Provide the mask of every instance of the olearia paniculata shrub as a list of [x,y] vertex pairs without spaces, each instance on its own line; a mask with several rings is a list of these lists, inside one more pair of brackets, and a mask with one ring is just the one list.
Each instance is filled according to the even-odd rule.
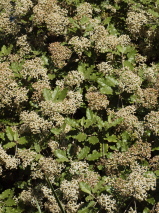
[[81,0],[0,0],[0,105],[1,109],[0,126],[0,213],[159,213],[159,53],[159,0],[89,0],[85,1]]

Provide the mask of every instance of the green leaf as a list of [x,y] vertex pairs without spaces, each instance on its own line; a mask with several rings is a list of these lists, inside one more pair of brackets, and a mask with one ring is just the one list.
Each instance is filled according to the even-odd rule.
[[130,69],[130,70],[134,70],[132,69],[134,68],[132,63],[129,61],[124,61],[124,63],[123,63],[125,67],[131,68]]
[[154,205],[156,201],[155,200],[152,196],[151,198],[146,199],[147,202],[153,205]]
[[79,154],[77,156],[79,160],[84,159],[88,154],[90,150],[91,149],[87,146],[84,147],[84,148],[80,150]]
[[51,80],[52,80],[57,76],[54,74],[48,74],[48,78]]
[[118,82],[115,78],[108,76],[107,78],[106,76],[105,82],[108,86],[113,87],[115,87],[116,84],[117,86]]
[[8,206],[12,206],[16,204],[16,202],[10,197],[5,201],[5,205]]
[[113,150],[117,151],[118,150],[116,146],[112,145],[114,146],[109,146],[110,149]]
[[0,138],[3,140],[5,140],[5,134],[2,132],[0,132]]
[[54,155],[57,157],[59,162],[68,162],[69,161],[66,155],[66,151],[58,149],[54,151]]
[[89,120],[93,119],[93,113],[88,107],[86,110],[86,115],[87,119],[91,119]]
[[69,22],[75,26],[73,27],[79,28],[81,27],[75,22],[75,19],[71,18],[69,18]]
[[86,23],[88,23],[89,19],[87,16],[83,16],[80,20],[80,24],[82,25]]
[[53,134],[58,135],[61,133],[61,129],[59,128],[53,128],[50,130]]
[[159,147],[154,147],[156,148],[152,148],[152,151],[159,150]]
[[84,182],[80,182],[79,184],[81,191],[82,191],[86,193],[91,195],[91,188],[88,184]]
[[145,209],[144,207],[143,213],[150,213],[150,209],[146,207]]
[[[14,62],[10,64],[12,65],[10,66],[13,71],[13,72],[17,73],[21,71],[23,67],[22,63],[23,65],[23,63]],[[20,75],[19,76],[20,78]]]
[[67,94],[68,89],[63,89],[63,90],[58,92],[58,101],[63,101],[65,98]]
[[8,189],[4,191],[0,194],[0,199],[2,199],[2,200],[9,197],[9,196],[13,194],[13,191],[10,189]]
[[117,119],[113,121],[109,124],[109,128],[112,127],[114,127],[121,123],[123,120],[123,118],[117,118]]
[[153,173],[157,174],[155,175],[159,177],[159,170],[157,170]]
[[11,45],[8,47],[7,48],[4,44],[1,49],[0,56],[5,55],[9,55],[10,54],[13,47],[13,45]]
[[71,127],[75,127],[78,128],[79,126],[78,122],[77,121],[77,120],[69,118],[67,118],[66,117],[65,122],[71,126]]
[[14,134],[13,130],[9,127],[7,126],[6,130],[6,134],[9,140],[12,141],[14,140]]
[[87,202],[94,199],[95,198],[91,195],[88,195],[85,199]]
[[113,17],[109,17],[105,18],[102,22],[104,26],[105,25],[109,24],[112,18]]
[[80,133],[76,136],[73,137],[78,140],[80,142],[84,141],[85,139],[86,141],[87,135],[86,134],[81,132],[82,133]]
[[85,51],[84,53],[89,57],[93,56],[92,55],[92,52],[90,51]]
[[118,33],[116,28],[115,28],[113,24],[109,24],[111,25],[108,25],[107,29],[108,29],[110,34],[113,35],[118,35],[120,33]]
[[51,91],[51,99],[52,101],[56,100],[58,96],[59,88],[57,87],[53,90],[55,91]]
[[94,207],[96,203],[94,202],[96,201],[90,201],[86,207],[82,208],[82,209],[77,211],[77,213],[94,213],[98,211],[93,212],[95,211],[91,211],[91,207]]
[[118,51],[122,53],[126,53],[127,51],[127,47],[119,45],[118,45],[115,47],[119,50]]
[[16,141],[17,141],[19,137],[19,134],[16,132],[15,132],[13,137],[15,142]]
[[44,88],[43,93],[44,99],[47,101],[52,100],[50,101],[56,102],[63,101],[67,94],[67,91],[69,90],[65,89],[61,90],[57,87],[53,90],[55,91],[52,91],[46,88]]
[[5,207],[5,212],[4,211],[0,213],[21,213],[25,212],[23,211],[25,210],[20,207],[19,206],[14,208],[13,206],[9,207]]
[[107,85],[106,84],[105,78],[98,78],[97,81],[99,85],[103,87]]
[[93,144],[97,144],[99,141],[99,139],[95,136],[90,136],[88,139],[89,143]]
[[10,142],[4,145],[3,146],[4,149],[8,149],[13,147],[17,145],[16,144],[15,142]]
[[130,63],[133,63],[135,59],[136,51],[135,49],[133,50],[127,54],[128,60]]
[[95,150],[94,149],[91,155],[90,153],[87,157],[87,160],[92,161],[99,159],[101,157],[101,153]]
[[35,158],[36,162],[37,161],[42,157],[44,156],[40,154],[37,154]]
[[42,55],[41,58],[44,63],[44,65],[49,65],[48,60],[48,58],[44,55]]
[[100,151],[103,157],[107,154],[109,146],[107,143],[101,143],[100,146]]
[[91,77],[91,76],[92,71],[93,73],[94,65],[89,66],[89,65],[85,63],[81,63],[78,67],[78,71],[83,74],[85,79],[90,79]]
[[22,145],[28,143],[28,142],[25,137],[20,137],[22,138],[19,138],[17,142],[19,142],[17,143]]
[[103,138],[109,142],[117,142],[118,140],[117,141],[117,137],[118,136],[114,135],[109,136],[109,134],[106,134],[107,137],[105,138]]
[[[105,191],[105,181],[104,180],[100,180],[95,186],[94,188],[93,186],[92,192],[94,193],[98,193],[98,194],[102,192],[103,191]],[[104,178],[104,177],[103,176],[103,178]]]
[[40,153],[41,149],[40,145],[38,143],[34,143],[34,148],[37,153]]
[[44,98],[47,102],[48,101],[52,99],[52,95],[50,90],[46,88],[44,88],[43,93]]
[[106,85],[105,86],[100,88],[100,92],[103,94],[108,94],[106,95],[110,94],[113,94],[113,92],[112,88]]
[[27,21],[22,19],[20,19],[20,22],[24,24],[27,24]]

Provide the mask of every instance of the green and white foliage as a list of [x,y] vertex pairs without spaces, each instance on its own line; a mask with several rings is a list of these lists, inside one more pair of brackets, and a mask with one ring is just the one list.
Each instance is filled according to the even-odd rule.
[[159,205],[159,113],[159,0],[153,0],[65,0],[0,0],[0,9],[0,122],[0,212],[7,213],[103,213],[159,213]]

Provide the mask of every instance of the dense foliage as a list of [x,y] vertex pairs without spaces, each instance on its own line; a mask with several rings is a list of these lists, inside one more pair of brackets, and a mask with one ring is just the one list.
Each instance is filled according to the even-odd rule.
[[64,213],[155,213],[159,212],[159,91],[159,0],[64,0],[0,0],[0,87],[1,127],[0,164],[0,213],[36,213],[41,212]]

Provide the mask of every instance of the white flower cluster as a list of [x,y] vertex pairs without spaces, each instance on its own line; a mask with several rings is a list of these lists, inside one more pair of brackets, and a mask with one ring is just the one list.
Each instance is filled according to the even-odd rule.
[[78,180],[74,179],[70,181],[64,180],[63,180],[60,186],[60,190],[63,192],[64,198],[64,199],[69,200],[76,201],[78,200],[79,190],[79,184]]
[[129,106],[122,108],[116,112],[111,111],[112,115],[114,115],[116,116],[112,119],[123,118],[123,121],[119,124],[118,128],[119,130],[122,129],[126,129],[130,132],[132,133],[133,132],[137,134],[139,138],[143,133],[144,131],[143,127],[142,122],[141,123],[135,115],[134,116],[136,109],[136,107],[132,105],[133,106]]
[[126,46],[130,45],[131,41],[131,40],[129,36],[130,35],[126,35],[125,34],[121,35],[118,37],[118,45],[125,46]]
[[108,75],[108,76],[112,74],[113,72],[113,66],[108,63],[110,62],[101,62],[101,63],[97,65],[97,69],[101,72],[106,76]]
[[95,110],[99,110],[106,109],[109,104],[109,102],[106,95],[102,94],[98,92],[89,92],[87,93],[86,94],[86,98],[88,102],[88,107],[89,105],[90,109]]
[[126,68],[127,69],[122,70],[120,74],[119,81],[119,87],[122,92],[125,91],[129,93],[132,93],[139,89],[142,83],[142,79],[136,74],[134,73],[130,70]]
[[6,12],[2,12],[1,14],[0,23],[0,28],[1,32],[5,33],[6,35],[9,34],[14,34],[18,33],[19,29],[19,27],[14,23],[16,22],[11,22],[10,19],[10,14]]
[[142,106],[146,108],[151,109],[156,107],[158,103],[158,90],[157,90],[153,88],[145,88],[147,89],[142,89],[137,91],[137,95],[139,96],[139,101],[137,98],[137,100]]
[[0,5],[0,10],[2,11],[3,10],[8,13],[11,11],[12,7],[11,2],[10,4],[10,0],[1,0]]
[[136,198],[137,200],[141,201],[146,199],[147,197],[147,191],[151,190],[155,190],[156,186],[156,178],[154,174],[152,173],[146,173],[147,171],[147,167],[143,167],[139,165],[136,163],[135,165],[131,165],[131,168],[132,172],[130,174],[128,178],[128,182],[127,189],[131,192],[132,196]]
[[35,207],[36,207],[36,199],[34,195],[33,191],[30,187],[28,190],[23,190],[20,195],[19,198],[19,199],[23,201],[24,203],[29,204]]
[[71,71],[69,71],[67,75],[64,79],[64,84],[69,86],[71,87],[75,86],[79,87],[80,85],[84,80],[84,75],[81,73],[75,70]]
[[27,101],[28,99],[28,95],[27,97],[28,90],[25,88],[19,87],[17,83],[15,82],[12,83],[6,87],[4,89],[3,94],[1,94],[2,101],[0,105],[3,107],[7,106],[11,106],[12,107],[14,102],[15,107],[16,106],[17,106],[21,104],[21,103]]
[[33,6],[33,4],[31,0],[16,0],[15,3],[14,12],[14,16],[22,16],[26,15],[26,14]]
[[68,47],[64,46],[59,42],[54,42],[49,44],[49,48],[48,48],[51,54],[51,57],[54,63],[58,68],[62,68],[67,64],[66,61],[67,60],[71,57],[72,52]]
[[80,181],[78,182],[82,182],[82,181],[87,183],[92,187],[97,186],[95,185],[99,182],[100,176],[97,172],[91,171],[87,170],[89,171],[86,170],[84,173],[80,174],[80,176],[78,180]]
[[27,35],[22,35],[24,36],[21,36],[17,38],[17,42],[16,43],[19,48],[20,46],[20,56],[24,56],[25,54],[29,54],[31,52],[31,48],[27,40]]
[[116,178],[114,185],[115,189],[123,196],[128,197],[132,196],[139,201],[142,201],[146,199],[148,195],[148,191],[151,190],[155,190],[156,188],[156,179],[155,175],[151,172],[148,172],[148,168],[145,166],[141,166],[135,161],[134,163],[130,165],[131,171],[132,172],[128,175],[126,180],[121,178]]
[[59,145],[59,143],[55,141],[51,140],[52,141],[49,141],[48,145],[50,148],[52,153],[54,153],[55,150],[58,149]]
[[130,209],[129,208],[128,213],[137,213],[137,210],[134,210],[131,206]]
[[52,128],[53,124],[51,121],[43,120],[45,119],[41,117],[34,111],[29,112],[27,111],[23,111],[22,113],[21,111],[20,118],[23,122],[22,126],[21,127],[21,131],[25,131],[24,132],[29,130],[30,131],[34,134],[37,134],[42,132],[46,132],[47,130]]
[[20,103],[24,102],[28,99],[27,92],[28,94],[28,90],[27,89],[23,87],[19,87],[16,81],[13,79],[14,75],[12,71],[9,67],[9,63],[5,62],[4,62],[0,64],[0,78],[1,90],[0,97],[1,101],[0,106],[2,107],[9,106],[13,106],[13,102],[15,106],[20,105]]
[[76,202],[78,201],[70,200],[69,200],[66,205],[65,208],[66,208],[66,212],[69,213],[77,213],[77,212],[79,208],[83,203],[84,202],[78,203]]
[[106,210],[108,211],[106,212],[113,213],[116,209],[116,200],[114,199],[113,198],[111,195],[104,194],[102,193],[97,199],[98,202],[101,206],[103,208]]
[[77,6],[76,13],[77,11],[76,17],[79,19],[83,18],[85,16],[90,17],[91,19],[93,11],[92,5],[87,2],[85,2],[80,4]]
[[52,194],[52,193],[51,189],[50,189],[45,186],[43,186],[41,190],[42,190],[43,193],[45,198],[47,198],[47,200],[44,204],[46,210],[49,210],[49,212],[54,213],[60,213],[60,209],[58,204],[55,198]]
[[127,13],[127,17],[126,21],[128,29],[132,34],[133,35],[135,36],[136,34],[140,33],[141,29],[144,25],[145,24],[149,23],[148,22],[148,20],[146,16],[144,11],[140,10],[140,12],[131,11]]
[[[93,8],[91,4],[87,2],[83,2],[85,3],[82,3],[78,5],[76,10],[76,14],[73,18],[80,27],[81,30],[85,31],[85,36],[87,35],[91,35],[92,33],[93,28],[97,26],[101,23],[101,21],[100,17],[93,17],[92,19],[93,10],[97,12],[98,14],[100,11],[100,9],[98,8]],[[73,28],[73,26],[70,22],[70,26],[72,26]],[[90,30],[87,30],[88,29]]]
[[72,161],[71,164],[71,168],[70,166],[69,172],[73,175],[80,175],[87,172],[89,167],[89,164],[84,161]]
[[31,176],[33,180],[38,179],[44,179],[44,173],[41,169],[40,164],[39,166],[38,162],[33,161],[32,163],[31,161]]
[[145,124],[146,128],[150,129],[152,131],[157,135],[159,135],[159,111],[152,111],[146,115],[144,119],[145,119]]
[[150,67],[143,66],[143,68],[144,74],[143,72],[144,77],[148,82],[152,83],[156,83],[157,79],[158,70],[158,66],[153,65]]
[[32,161],[34,161],[37,154],[37,153],[28,149],[25,149],[21,150],[23,149],[18,149],[17,153],[17,157],[21,159],[22,160],[22,164],[23,168],[25,168],[29,165],[30,165]]
[[[138,53],[135,55],[135,59],[136,63],[139,63],[140,65],[145,63],[147,59],[147,57],[142,55]],[[138,67],[137,66],[137,68],[138,68]]]
[[42,100],[43,96],[43,90],[46,88],[51,90],[50,84],[49,80],[45,79],[41,80],[39,80],[36,82],[32,84],[32,86],[34,90],[32,97],[32,98],[34,101],[38,101],[38,102]]
[[45,115],[52,116],[57,112],[64,114],[71,114],[75,113],[78,107],[80,107],[80,106],[82,102],[82,94],[79,92],[78,91],[76,92],[70,90],[67,94],[66,98],[63,101],[54,103],[55,102],[49,101],[42,101],[40,104],[42,113]]
[[107,4],[102,4],[102,7],[103,5],[105,9],[109,10],[113,13],[116,13],[116,8],[110,4],[105,3]]
[[51,183],[53,183],[55,178],[55,176],[59,175],[61,172],[65,167],[66,166],[62,163],[58,163],[57,161],[50,157],[48,158],[41,157],[39,161],[40,170],[46,175],[47,175]]
[[23,63],[23,68],[20,72],[20,73],[24,79],[33,79],[31,78],[39,79],[43,79],[48,80],[47,71],[47,69],[42,65],[44,65],[42,59],[38,57],[35,58],[30,60],[26,60],[24,64]]
[[6,152],[2,147],[0,144],[0,163],[1,165],[5,165],[6,169],[17,169],[17,165],[18,166],[20,162],[18,158],[17,160],[14,156],[12,157],[6,153]]
[[84,37],[81,37],[76,36],[72,37],[69,41],[69,45],[70,43],[73,47],[75,52],[80,56],[81,56],[83,52],[88,50],[91,46],[91,44],[90,40]]
[[115,50],[117,45],[126,46],[130,44],[130,37],[127,35],[122,35],[119,37],[118,37],[115,35],[111,35],[105,27],[101,25],[98,25],[100,26],[95,27],[93,32],[91,36],[91,41],[95,43],[95,48],[97,52],[103,53],[110,52],[110,48],[111,50]]
[[34,22],[38,24],[45,23],[46,23],[47,27],[51,34],[56,35],[65,35],[66,33],[66,27],[68,26],[69,22],[67,15],[67,10],[65,9],[59,8],[61,7],[56,4],[56,1],[44,0],[43,1],[39,0],[37,5],[33,7],[34,17]]

